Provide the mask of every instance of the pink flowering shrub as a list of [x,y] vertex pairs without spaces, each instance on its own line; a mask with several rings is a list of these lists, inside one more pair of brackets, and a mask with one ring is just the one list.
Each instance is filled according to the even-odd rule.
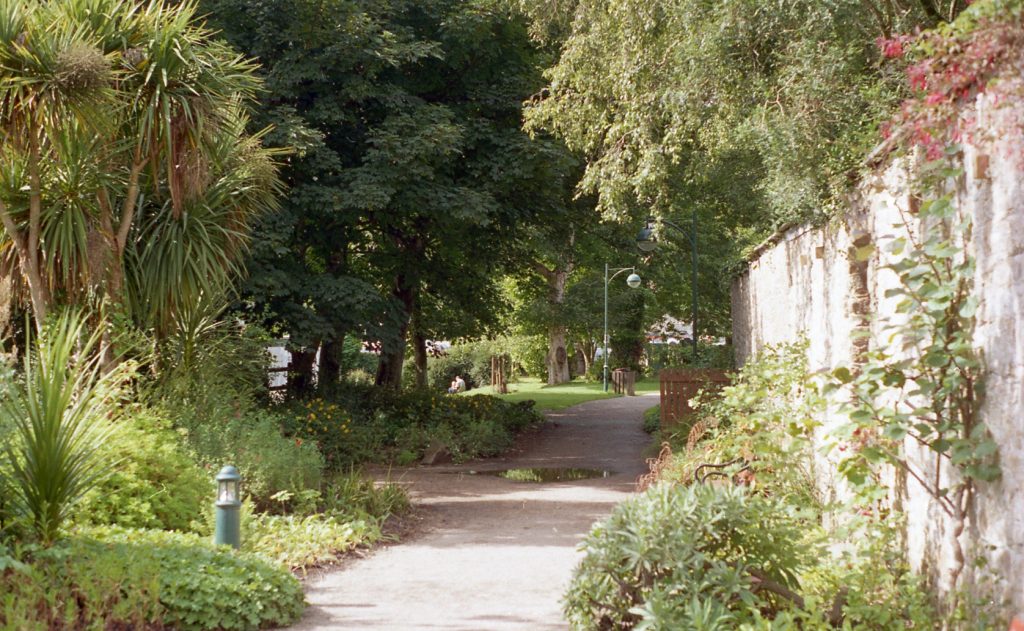
[[971,139],[975,129],[973,106],[979,93],[992,94],[996,103],[1016,102],[1024,93],[1022,78],[1024,68],[1024,19],[1020,2],[990,2],[973,7],[955,22],[914,36],[901,35],[893,38],[880,38],[875,42],[884,58],[906,60],[906,79],[913,96],[904,101],[892,121],[882,126],[882,136],[890,141],[888,149],[912,146],[922,146],[929,160],[940,158],[946,145]]

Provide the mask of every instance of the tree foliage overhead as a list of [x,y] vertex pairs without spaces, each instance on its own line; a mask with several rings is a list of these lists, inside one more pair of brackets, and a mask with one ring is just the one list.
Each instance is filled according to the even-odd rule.
[[[900,93],[897,74],[880,61],[874,40],[938,20],[938,10],[929,1],[813,0],[779,3],[745,0],[683,2],[679,0],[582,0],[574,5],[570,25],[565,25],[564,13],[553,17],[545,3],[529,3],[540,24],[537,32],[564,32],[560,57],[549,71],[550,89],[537,97],[527,115],[531,129],[550,129],[588,157],[588,168],[581,189],[599,194],[601,208],[613,216],[630,215],[636,203],[672,217],[694,205],[739,217],[737,223],[767,227],[826,214],[849,185],[849,175],[876,139],[877,122],[892,110]],[[958,2],[942,10],[955,13],[964,7]]]

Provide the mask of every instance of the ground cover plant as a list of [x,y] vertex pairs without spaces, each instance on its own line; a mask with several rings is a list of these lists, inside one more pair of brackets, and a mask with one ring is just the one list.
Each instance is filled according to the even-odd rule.
[[0,626],[12,629],[49,628],[255,629],[273,625],[286,625],[296,619],[305,608],[300,583],[287,570],[261,556],[213,546],[208,538],[164,531],[96,528],[82,530],[50,548],[26,548],[16,551],[17,563],[10,558],[0,580],[3,596],[0,602]]
[[[327,474],[322,492],[307,492],[298,499],[284,491],[273,499],[283,507],[271,513],[254,511],[252,502],[247,502],[242,508],[243,550],[259,554],[289,568],[294,572],[304,574],[311,568],[328,565],[341,559],[355,548],[370,546],[384,538],[385,523],[392,515],[399,515],[410,507],[409,499],[403,487],[391,482],[379,484],[356,470]],[[207,524],[207,535],[211,527]]]

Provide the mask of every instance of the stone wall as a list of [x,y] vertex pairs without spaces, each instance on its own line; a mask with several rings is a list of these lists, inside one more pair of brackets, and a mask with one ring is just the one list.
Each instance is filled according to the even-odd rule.
[[[1007,599],[1016,613],[1024,611],[1024,293],[1024,146],[1013,113],[979,105],[980,126],[996,132],[964,148],[962,158],[964,175],[954,186],[959,211],[973,217],[972,249],[977,263],[975,290],[980,300],[975,338],[985,365],[985,397],[980,411],[998,446],[1002,480],[981,486],[974,515],[962,540],[967,552],[983,552],[997,575],[1002,577],[995,594]],[[812,370],[855,364],[868,339],[850,335],[861,326],[878,333],[886,319],[894,318],[894,299],[885,298],[885,291],[898,281],[894,274],[884,268],[890,261],[883,244],[905,231],[903,218],[908,218],[913,232],[916,200],[909,195],[905,170],[896,164],[863,185],[845,217],[823,227],[795,227],[782,232],[753,254],[747,270],[734,281],[732,290],[733,340],[740,364],[765,345],[795,340],[802,334],[810,340],[809,361]],[[908,552],[915,567],[933,576],[944,587],[953,554],[942,543],[950,525],[930,497],[912,481],[901,483],[901,501],[908,517]],[[871,259],[858,263],[854,250],[868,243],[876,246]],[[827,462],[822,464],[822,484],[834,488],[835,482]],[[826,418],[824,431],[840,419]],[[922,467],[930,460],[918,453]]]

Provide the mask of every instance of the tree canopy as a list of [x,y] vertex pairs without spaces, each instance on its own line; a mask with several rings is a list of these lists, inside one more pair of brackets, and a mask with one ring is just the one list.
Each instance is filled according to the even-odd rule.
[[347,332],[378,341],[383,351],[378,383],[399,383],[406,341],[411,340],[421,379],[425,378],[425,340],[438,337],[455,338],[480,335],[496,325],[504,306],[495,280],[526,256],[528,225],[559,220],[575,181],[567,182],[575,163],[559,142],[528,136],[522,129],[522,102],[542,87],[545,52],[529,37],[527,20],[502,2],[337,0],[285,0],[263,3],[256,9],[239,0],[211,0],[205,5],[230,41],[261,61],[268,90],[261,103],[258,121],[276,126],[268,141],[297,148],[282,172],[290,186],[281,211],[262,222],[244,297],[250,310],[288,336],[294,349],[311,353],[320,343],[336,344]]
[[[825,215],[848,188],[850,174],[877,139],[877,123],[889,116],[900,95],[901,75],[883,63],[875,41],[934,21],[941,13],[930,1],[876,3],[871,0],[807,0],[774,4],[753,0],[697,1],[584,0],[572,4],[568,24],[564,4],[529,3],[540,33],[560,33],[560,58],[547,72],[550,88],[533,102],[527,113],[530,129],[549,129],[586,157],[589,165],[580,189],[599,195],[599,206],[612,217],[633,214],[637,205],[672,217],[697,206],[707,215],[732,215],[734,224],[773,227],[785,222]],[[964,4],[956,1],[947,10],[954,15]]]

